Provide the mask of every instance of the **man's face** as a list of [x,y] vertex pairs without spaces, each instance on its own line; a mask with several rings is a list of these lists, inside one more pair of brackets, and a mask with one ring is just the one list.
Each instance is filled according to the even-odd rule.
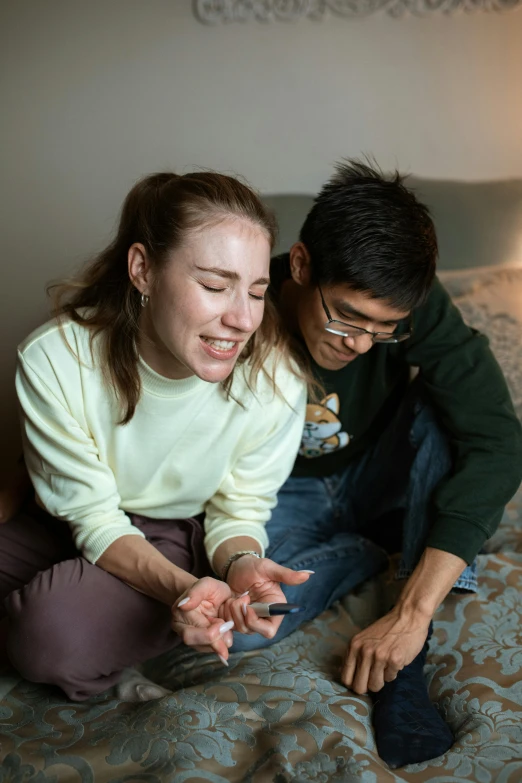
[[[363,332],[356,336],[345,337],[328,332],[324,329],[328,319],[322,303],[319,288],[311,284],[302,287],[297,307],[297,317],[300,330],[310,353],[317,364],[324,369],[339,370],[370,349],[373,344],[372,336]],[[370,294],[352,290],[348,284],[321,286],[325,302],[332,318],[372,332],[386,332],[393,333],[399,323],[411,314],[393,307],[386,300],[373,298]]]

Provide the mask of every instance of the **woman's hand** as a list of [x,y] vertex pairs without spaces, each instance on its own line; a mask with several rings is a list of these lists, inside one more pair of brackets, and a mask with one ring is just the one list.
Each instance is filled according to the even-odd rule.
[[228,649],[232,644],[232,634],[231,629],[234,625],[234,621],[223,619],[221,611],[225,602],[231,606],[239,604],[239,600],[226,583],[211,577],[205,577],[193,583],[180,597],[172,609],[172,628],[181,638],[184,643],[200,652],[215,652],[223,663],[227,666]]
[[296,571],[282,566],[267,558],[259,558],[249,555],[244,555],[232,563],[227,574],[227,583],[239,597],[232,601],[226,600],[220,613],[223,618],[234,622],[235,630],[247,634],[256,632],[267,638],[273,638],[277,632],[284,618],[280,616],[268,618],[258,618],[254,610],[248,608],[249,602],[273,603],[286,603],[286,598],[279,584],[300,585],[307,581],[313,571]]

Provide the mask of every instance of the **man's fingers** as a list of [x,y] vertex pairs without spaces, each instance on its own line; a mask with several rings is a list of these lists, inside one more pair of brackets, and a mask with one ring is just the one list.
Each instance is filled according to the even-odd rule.
[[356,636],[352,640],[345,668],[343,674],[342,680],[345,685],[361,695],[367,693],[370,674],[375,661],[373,648],[364,645],[362,640]]
[[373,692],[381,690],[385,683],[384,674],[386,666],[386,662],[378,657],[377,653],[373,658],[373,662],[371,665],[368,678],[367,689]]
[[358,651],[352,642],[345,656],[341,676],[341,681],[346,687],[351,688],[352,686],[357,664]]
[[385,668],[383,677],[385,682],[391,682],[397,678],[398,674],[401,670],[401,669],[391,665],[389,665]]
[[353,679],[352,690],[361,695],[368,693],[368,682],[373,662],[372,657],[366,654],[360,654],[358,660],[354,678]]
[[389,654],[379,656],[379,651],[377,650],[374,655],[374,661],[371,670],[368,682],[368,689],[373,692],[377,692],[383,687],[386,682],[393,682],[402,668],[391,660]]

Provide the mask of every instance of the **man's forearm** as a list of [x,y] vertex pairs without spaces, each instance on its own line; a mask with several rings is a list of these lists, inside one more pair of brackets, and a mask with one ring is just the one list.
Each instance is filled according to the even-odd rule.
[[122,580],[135,589],[170,606],[174,604],[181,594],[196,581],[195,577],[172,563],[151,544],[143,538],[133,535],[126,535],[114,541],[100,557],[95,564]]
[[424,551],[417,566],[404,587],[398,600],[396,607],[400,612],[422,615],[431,619],[439,606],[451,589],[455,582],[467,565],[465,561],[456,555],[428,546]]

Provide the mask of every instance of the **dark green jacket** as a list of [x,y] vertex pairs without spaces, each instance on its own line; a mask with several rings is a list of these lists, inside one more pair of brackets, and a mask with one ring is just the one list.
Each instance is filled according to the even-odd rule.
[[[312,363],[313,369],[329,394],[338,395],[340,407],[336,415],[341,424],[340,431],[349,442],[345,446],[334,435],[327,447],[333,451],[316,457],[298,456],[293,472],[295,476],[327,476],[342,469],[374,443],[389,421],[409,383],[411,367],[418,367],[426,389],[450,443],[454,465],[452,473],[440,482],[432,496],[437,516],[426,545],[458,555],[470,563],[499,524],[504,507],[516,491],[522,479],[522,428],[516,416],[502,372],[489,347],[487,338],[465,324],[459,311],[440,282],[436,280],[425,304],[413,312],[413,336],[405,342],[393,345],[376,345],[338,372],[325,370]],[[289,271],[287,262],[279,257],[274,278],[274,294]]]

